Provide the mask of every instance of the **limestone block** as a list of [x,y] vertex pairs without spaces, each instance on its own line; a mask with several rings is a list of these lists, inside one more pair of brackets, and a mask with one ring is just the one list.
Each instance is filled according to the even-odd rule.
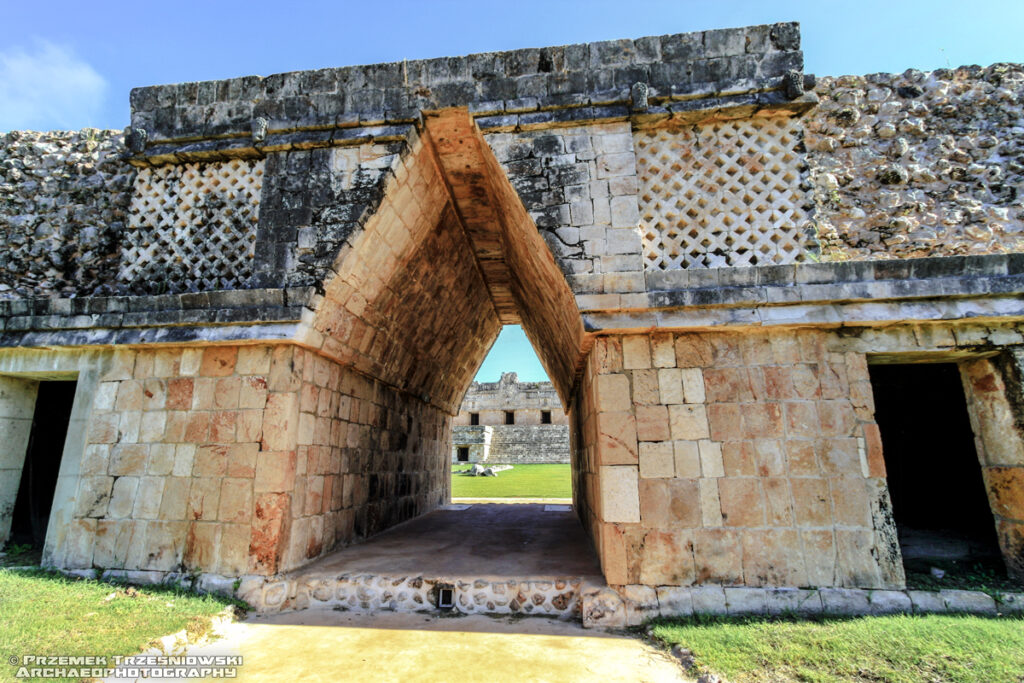
[[703,404],[706,400],[706,389],[702,370],[698,368],[685,368],[681,370],[681,375],[684,391],[685,403]]
[[767,588],[766,593],[766,612],[771,615],[810,615],[822,613],[822,603],[819,591],[794,588]]
[[250,544],[251,527],[247,519],[245,524],[222,524],[217,570],[230,576],[237,576],[246,572],[249,561],[248,553]]
[[599,412],[628,412],[632,407],[630,396],[629,378],[623,374],[611,374],[609,375],[598,375],[597,380],[597,408]]
[[121,519],[131,517],[135,501],[135,497],[139,481],[139,477],[121,476],[114,481],[110,500],[107,510],[107,517],[114,519]]
[[727,613],[731,616],[750,615],[764,615],[767,611],[767,590],[762,588],[738,587],[724,587]]
[[670,478],[675,476],[674,455],[674,446],[672,441],[661,441],[659,442],[642,442],[639,446],[639,457],[640,477],[645,478]]
[[273,393],[268,395],[263,421],[263,448],[268,451],[285,451],[296,448],[297,443],[298,417],[298,400],[295,393]]
[[639,406],[648,406],[660,403],[660,395],[658,381],[658,371],[654,369],[639,369],[632,372],[633,386],[633,403]]
[[706,410],[704,405],[674,405],[669,407],[669,418],[671,434],[671,438],[677,440],[697,440],[710,438],[710,434]]
[[54,558],[56,565],[65,569],[84,568],[91,568],[92,564],[95,536],[98,521],[94,519],[73,519],[64,530],[63,542],[56,545],[64,550],[63,558]]
[[993,598],[987,594],[979,591],[953,590],[943,590],[938,593],[945,603],[947,611],[952,612],[993,615],[997,613],[997,607]]
[[658,598],[656,590],[650,585],[622,585],[618,590],[626,607],[626,626],[636,626],[658,614]]
[[645,335],[629,335],[622,338],[623,367],[628,370],[631,369],[645,369],[651,367],[651,359],[649,337]]
[[213,346],[203,349],[199,369],[200,376],[207,377],[224,377],[233,374],[237,361],[238,348],[229,346]]
[[1003,593],[997,606],[1000,614],[1024,614],[1024,592],[1011,592],[1009,593]]
[[599,461],[602,465],[623,464],[636,464],[638,460],[636,425],[634,416],[628,413],[599,413],[597,418],[598,428],[598,447]]
[[201,570],[211,571],[218,567],[218,557],[223,525],[210,522],[193,522],[188,525],[183,554],[183,560],[186,567],[193,570]]
[[626,624],[626,608],[623,599],[615,590],[606,587],[598,589],[584,589],[581,593],[581,603],[584,628],[623,628]]
[[[79,489],[76,501],[75,516],[80,518],[91,517],[103,517],[107,515],[108,505],[110,499],[114,478],[106,476],[85,476],[80,479]],[[13,492],[17,492],[18,481],[12,477],[10,480],[13,484]],[[13,496],[9,497],[13,501]]]
[[241,478],[224,478],[222,481],[217,518],[223,522],[247,523],[251,520],[253,511],[253,499],[252,480]]
[[116,476],[139,476],[145,474],[148,462],[149,446],[141,444],[116,444],[112,451],[109,467],[109,474]]
[[244,346],[239,348],[238,353],[235,370],[239,375],[262,375],[266,374],[270,371],[272,347],[266,346]]
[[789,481],[791,482],[796,522],[800,527],[819,527],[828,526],[832,520],[830,497],[827,480],[819,478],[794,478]]
[[993,513],[1012,519],[1024,519],[1024,467],[985,467],[983,472]]
[[707,477],[721,477],[725,476],[722,452],[722,447],[720,443],[707,440],[702,440],[698,442],[698,446],[701,463],[702,476]]
[[188,507],[191,479],[187,477],[170,476],[164,478],[158,518],[166,520],[185,520]]
[[257,457],[254,485],[254,489],[257,493],[264,492],[281,492],[290,491],[294,487],[297,463],[296,453],[292,451],[285,452],[260,452]]
[[938,591],[908,590],[907,594],[911,602],[914,612],[919,614],[932,613],[941,613],[946,611],[946,606],[945,601]]
[[660,585],[692,585],[695,580],[695,569],[693,559],[693,546],[691,532],[684,530],[654,530],[646,533],[643,540],[643,549],[639,562],[639,581],[647,586]]
[[636,422],[637,438],[642,442],[669,442],[673,435],[670,430],[668,407],[660,405],[637,405],[636,410]]
[[738,585],[743,583],[741,536],[738,531],[730,529],[696,529],[694,533],[694,556],[698,583],[718,583],[730,585]]
[[656,589],[659,607],[658,615],[666,617],[682,617],[691,616],[694,611],[690,588],[670,586],[658,586]]
[[821,588],[820,593],[824,612],[829,614],[848,615],[865,615],[871,613],[871,607],[869,599],[869,591],[855,589],[833,588]]
[[869,592],[869,596],[871,613],[878,615],[902,613],[911,613],[913,610],[911,598],[904,591],[890,590],[875,590]]
[[714,585],[704,585],[702,586],[696,586],[690,589],[691,596],[694,614],[711,615],[726,615],[728,612],[725,590],[722,586]]
[[191,479],[187,512],[187,519],[210,521],[216,520],[218,508],[221,483],[219,478],[204,477]]
[[836,581],[836,556],[834,539],[832,530],[828,528],[823,530],[801,530],[800,534],[803,544],[804,551],[803,555],[808,575],[808,583],[813,586],[834,585]]
[[718,484],[721,507],[721,515],[725,525],[733,527],[762,527],[765,522],[765,507],[759,479],[749,478],[724,478]]
[[701,511],[702,523],[704,527],[719,527],[723,525],[723,518],[719,494],[719,479],[701,479],[699,483]]
[[634,466],[619,465],[621,466],[601,466],[599,470],[600,481],[601,519],[606,522],[640,523],[639,491],[638,486],[638,469]]
[[691,479],[696,479],[701,477],[701,470],[698,442],[681,440],[673,442],[674,450],[675,473],[677,477]]
[[139,479],[132,516],[135,519],[158,519],[160,510],[165,478],[156,476],[147,476]]
[[674,368],[663,368],[658,371],[658,379],[660,402],[664,405],[681,404],[685,402],[685,396],[682,377],[684,371]]
[[185,538],[188,522],[168,521],[148,521],[146,531],[146,554],[143,563],[140,568],[157,571],[170,571],[181,564]]
[[837,584],[854,587],[882,587],[877,561],[872,553],[876,551],[874,534],[869,530],[855,530],[837,529],[835,533],[836,543],[836,564]]

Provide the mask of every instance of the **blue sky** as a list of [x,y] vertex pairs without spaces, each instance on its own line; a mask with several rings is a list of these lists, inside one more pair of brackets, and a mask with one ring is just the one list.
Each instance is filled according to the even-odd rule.
[[[0,129],[122,128],[128,123],[128,91],[136,86],[432,57],[759,24],[795,20],[801,22],[806,72],[821,75],[859,74],[1024,60],[1024,0],[982,1],[877,2],[691,1],[596,0],[573,2],[554,0],[518,0],[514,2],[435,0],[371,2],[222,2],[218,0],[132,3],[7,0],[0,8]],[[540,364],[522,359],[529,348],[521,332],[506,328],[481,371],[480,380],[495,380],[501,369],[519,371],[521,379],[538,379]]]

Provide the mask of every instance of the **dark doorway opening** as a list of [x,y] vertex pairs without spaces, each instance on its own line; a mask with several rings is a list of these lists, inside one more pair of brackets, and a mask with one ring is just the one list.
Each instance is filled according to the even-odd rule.
[[468,462],[469,458],[469,447],[458,447],[457,454],[457,462]]
[[505,425],[515,425],[515,415],[514,411],[505,411]]
[[12,516],[10,544],[29,545],[38,550],[42,549],[48,525],[77,383],[73,381],[42,381],[39,385],[30,437],[21,476],[20,484]]
[[480,419],[479,413],[470,413],[470,426],[479,426],[479,417]]
[[936,576],[950,572],[954,574],[982,569],[1006,576],[968,414],[959,368],[953,363],[870,365],[870,373],[893,512],[909,584],[914,584],[914,576]]
[[551,411],[541,411],[541,424],[551,424]]

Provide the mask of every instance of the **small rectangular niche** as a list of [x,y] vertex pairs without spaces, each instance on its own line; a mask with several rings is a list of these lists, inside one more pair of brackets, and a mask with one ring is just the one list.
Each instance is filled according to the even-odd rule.
[[480,423],[480,416],[478,412],[470,413],[470,426],[478,426]]
[[505,411],[505,425],[515,425],[515,411]]
[[541,424],[552,424],[552,416],[551,411],[544,410],[546,411],[541,411]]

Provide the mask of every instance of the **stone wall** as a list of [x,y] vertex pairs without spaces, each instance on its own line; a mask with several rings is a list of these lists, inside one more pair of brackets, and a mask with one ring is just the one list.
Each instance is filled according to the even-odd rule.
[[1024,251],[1024,214],[1020,198],[1024,176],[1021,155],[1024,150],[1024,130],[1020,125],[1024,96],[1024,67],[1018,64],[998,64],[987,67],[965,67],[924,72],[910,69],[902,74],[879,74],[820,78],[815,89],[822,102],[805,120],[805,140],[816,209],[815,225],[826,260],[859,260]]
[[84,129],[77,132],[52,132],[12,131],[0,137],[0,242],[5,246],[0,252],[0,298],[45,297],[112,293],[119,263],[122,236],[125,229],[136,170],[125,161],[123,139],[121,132]]
[[597,341],[587,376],[594,382],[595,420],[585,432],[581,468],[588,498],[597,502],[588,512],[608,583],[678,586],[709,584],[757,586],[827,586],[900,589],[905,581],[885,479],[885,470],[865,352],[872,352],[877,362],[961,361],[999,539],[1010,571],[1019,573],[1021,504],[1013,501],[1019,465],[1022,440],[1014,389],[1007,390],[1003,381],[1015,382],[1014,355],[1004,356],[1011,369],[995,372],[992,363],[976,356],[994,338],[1018,340],[1021,328],[951,327],[941,325],[834,331],[803,330],[609,336]]
[[434,508],[448,498],[447,464],[450,418],[418,400],[292,345],[117,351],[93,396],[73,517],[56,561],[59,566],[158,571],[194,570],[224,575],[271,574],[302,565],[325,553]]
[[[470,446],[470,461],[497,464],[569,463],[569,428],[565,425],[503,425],[488,427],[455,426],[453,438],[453,462],[457,461],[458,446]],[[484,445],[480,436],[480,430],[489,430],[490,436],[485,449],[474,449],[478,444]],[[475,450],[482,450],[481,457],[477,458]]]

